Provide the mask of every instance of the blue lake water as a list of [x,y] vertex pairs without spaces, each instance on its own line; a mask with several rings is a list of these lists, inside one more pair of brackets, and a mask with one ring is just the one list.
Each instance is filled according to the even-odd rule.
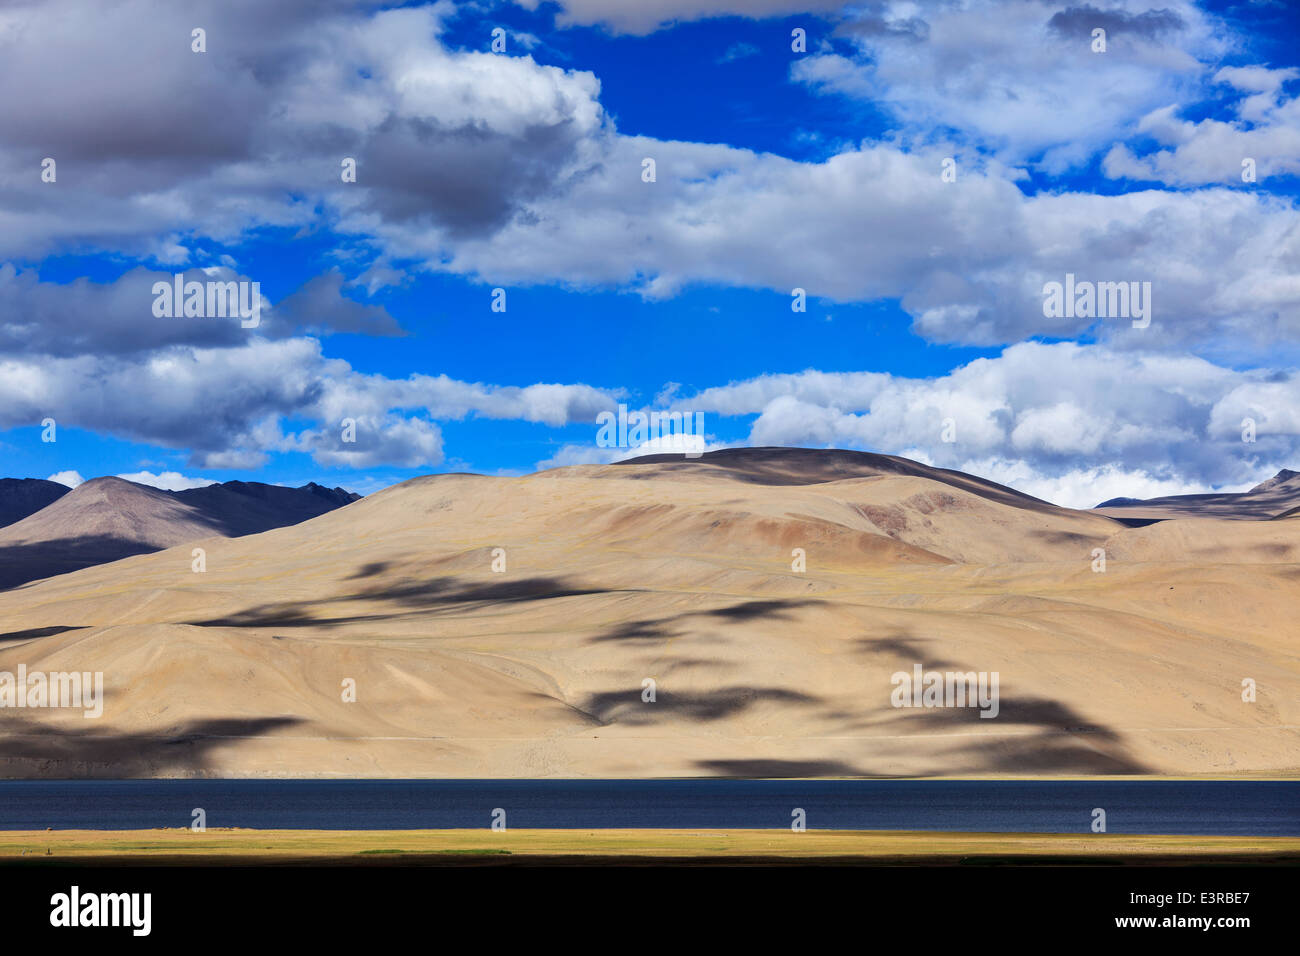
[[855,829],[1089,833],[1095,807],[1105,809],[1107,832],[1139,834],[1300,835],[1300,782],[1053,781],[700,780],[199,780],[63,781],[0,781],[0,829],[128,829],[189,826],[194,808],[205,810],[207,826],[267,829],[393,829],[489,827],[494,809],[503,808],[509,828],[788,828],[795,808],[805,810],[808,829]]

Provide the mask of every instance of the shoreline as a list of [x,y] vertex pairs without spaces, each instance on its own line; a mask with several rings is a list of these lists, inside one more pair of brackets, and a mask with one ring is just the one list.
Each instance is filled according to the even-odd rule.
[[728,776],[706,775],[680,776],[486,776],[352,776],[328,774],[302,775],[209,775],[197,774],[119,777],[111,776],[0,776],[0,784],[23,782],[107,782],[120,783],[170,781],[245,781],[361,782],[365,781],[440,782],[478,781],[544,783],[623,782],[885,782],[1119,782],[1300,782],[1300,769],[1292,771],[1250,771],[1233,774],[1062,774],[1040,775],[1005,774],[974,774],[907,776]]
[[963,833],[938,831],[750,830],[670,829],[490,830],[486,827],[472,830],[267,830],[212,828],[200,833],[185,829],[0,831],[0,866],[139,865],[143,866],[520,865],[654,865],[660,863],[715,865],[1003,865],[1300,865],[1300,837],[1272,837],[1018,833]]

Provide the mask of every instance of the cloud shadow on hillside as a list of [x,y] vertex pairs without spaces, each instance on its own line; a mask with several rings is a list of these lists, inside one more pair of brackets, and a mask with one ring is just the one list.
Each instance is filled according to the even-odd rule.
[[[979,729],[985,733],[972,733],[945,751],[955,763],[952,772],[1097,773],[1145,773],[1149,769],[1126,754],[1120,733],[1087,718],[1059,700],[1016,693],[1014,685],[1000,679],[997,718],[980,717],[980,707],[891,707],[883,720],[869,719],[857,722],[856,727],[874,726],[898,733],[916,728],[921,736]],[[921,664],[923,671],[979,673],[979,669],[934,657],[920,645],[932,642],[905,631],[879,638],[860,638],[857,644],[868,653],[882,653],[903,658],[897,669],[909,673],[913,664]],[[893,693],[892,683],[880,691]],[[1005,727],[1012,733],[998,733]]]
[[711,722],[738,715],[758,702],[774,702],[795,706],[813,706],[819,703],[816,697],[783,688],[732,686],[701,692],[678,692],[659,688],[655,702],[644,702],[641,697],[641,690],[639,686],[601,692],[586,696],[580,709],[595,716],[604,724],[619,723],[634,726],[653,724],[663,717],[676,717],[699,722]]
[[91,535],[82,537],[63,538],[26,544],[0,545],[0,591],[17,588],[31,582],[143,554],[154,553],[162,549],[109,535]]
[[210,756],[215,748],[239,744],[238,738],[259,737],[303,722],[298,717],[214,718],[189,721],[168,734],[117,732],[87,723],[86,729],[70,729],[65,725],[54,726],[6,714],[0,721],[0,762],[19,768],[29,762],[45,776],[139,778],[178,774],[204,774],[215,769]]
[[[454,610],[474,610],[495,605],[523,603],[569,597],[609,593],[607,589],[577,587],[562,578],[541,576],[509,581],[461,584],[452,576],[393,587],[381,587],[331,598],[263,604],[221,617],[185,622],[195,626],[210,627],[329,627],[394,619],[411,615]],[[403,610],[319,617],[314,615],[318,609],[352,602],[394,603]]]
[[812,599],[776,599],[772,600],[751,600],[720,608],[687,611],[658,618],[644,618],[612,625],[599,634],[589,639],[589,643],[622,642],[632,643],[661,641],[682,633],[676,626],[689,618],[718,619],[729,622],[745,622],[762,618],[788,619],[790,611],[802,607],[815,605],[822,602]]
[[89,625],[53,625],[53,626],[30,628],[22,630],[0,633],[0,644],[19,643],[77,630],[85,629]]

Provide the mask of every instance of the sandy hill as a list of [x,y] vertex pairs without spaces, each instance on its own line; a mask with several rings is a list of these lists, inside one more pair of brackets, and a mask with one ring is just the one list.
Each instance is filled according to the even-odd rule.
[[[579,512],[583,520],[617,538],[622,523],[630,523],[635,533],[678,551],[687,544],[713,551],[732,548],[741,553],[755,541],[814,544],[827,560],[863,563],[878,551],[883,558],[943,563],[1069,559],[1101,544],[1125,526],[1113,519],[1062,508],[998,484],[959,472],[934,468],[904,458],[851,451],[790,448],[723,449],[692,460],[670,455],[649,456],[609,466],[587,466],[567,470],[572,475],[622,481],[649,481],[683,495],[663,494],[651,513],[637,506]],[[735,494],[738,485],[746,495],[737,502]]]
[[816,484],[844,479],[887,476],[921,478],[953,486],[1014,507],[1059,511],[1066,510],[1005,486],[961,472],[928,466],[906,458],[850,450],[779,447],[721,449],[693,459],[671,454],[644,456],[623,461],[612,467],[635,466],[634,477],[647,478],[663,475],[715,476],[761,484],[784,485]]
[[37,479],[22,479],[0,478],[0,529],[23,519],[49,505],[70,491],[68,487],[56,482]]
[[1172,496],[1150,499],[1117,498],[1102,502],[1093,510],[1111,517],[1161,519],[1180,517],[1194,517],[1266,520],[1300,508],[1300,473],[1285,469],[1246,492]]
[[[97,722],[60,709],[10,714],[0,749],[2,775],[140,775],[525,777],[1300,773],[1300,668],[1293,637],[1300,566],[1300,523],[1178,519],[1136,529],[1094,512],[1064,510],[973,478],[874,455],[751,450],[547,471],[521,478],[450,475],[416,478],[300,524],[244,537],[207,539],[207,572],[192,572],[188,544],[0,592],[0,669],[103,670],[108,704]],[[893,708],[891,674],[912,669],[1000,674],[1000,715],[982,720],[974,708]],[[1241,701],[1245,678],[1257,682],[1257,701]],[[1108,554],[1105,572],[1094,571],[1095,548]]]
[[0,530],[0,588],[161,549],[207,537],[244,535],[301,522],[353,501],[358,497],[341,489],[328,490],[314,484],[295,489],[235,481],[187,491],[169,492],[109,476],[85,482],[28,517]]

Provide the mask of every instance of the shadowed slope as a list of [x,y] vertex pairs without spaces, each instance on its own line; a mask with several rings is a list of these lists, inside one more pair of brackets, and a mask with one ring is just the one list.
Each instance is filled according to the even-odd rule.
[[0,589],[209,537],[245,535],[301,522],[356,500],[356,496],[337,488],[332,491],[313,484],[295,490],[256,483],[233,482],[180,492],[169,492],[114,477],[91,479],[25,519],[0,530]]
[[22,479],[0,478],[0,528],[6,527],[39,511],[68,493],[71,489],[57,482],[35,479]]

